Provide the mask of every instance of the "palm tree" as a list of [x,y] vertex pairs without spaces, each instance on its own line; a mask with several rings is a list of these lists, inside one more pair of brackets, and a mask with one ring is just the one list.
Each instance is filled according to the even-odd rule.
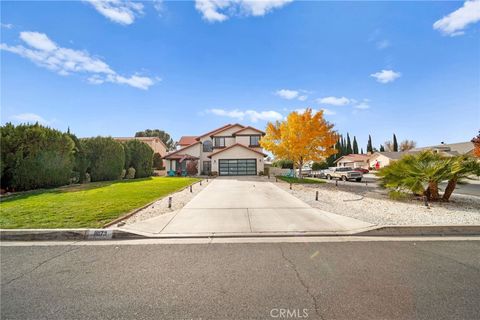
[[408,190],[416,194],[423,195],[430,201],[436,201],[440,199],[438,185],[441,181],[446,180],[450,177],[450,170],[449,162],[443,157],[438,154],[431,151],[425,151],[418,154],[406,155],[401,159],[380,170],[378,174],[381,179],[381,186],[402,191]]
[[449,177],[447,186],[445,189],[442,199],[444,201],[449,201],[451,195],[456,187],[457,183],[461,183],[463,179],[468,179],[469,176],[474,175],[480,176],[480,163],[476,160],[470,157],[466,156],[459,156],[452,158],[448,159],[449,165]]

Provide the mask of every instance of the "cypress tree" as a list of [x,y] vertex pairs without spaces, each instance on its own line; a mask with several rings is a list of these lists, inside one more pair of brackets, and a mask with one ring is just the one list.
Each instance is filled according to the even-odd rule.
[[367,146],[367,152],[373,152],[373,148],[372,143],[371,136],[369,135]]
[[383,145],[380,145],[380,152],[385,152],[385,149]]
[[349,133],[347,133],[347,138],[346,153],[349,154],[353,153],[351,142],[349,135]]
[[354,154],[358,154],[359,152],[358,146],[355,135],[353,141],[353,152]]
[[398,144],[397,139],[395,134],[393,134],[393,150],[394,152],[398,152]]
[[363,149],[362,147],[361,150],[361,154],[364,154]]

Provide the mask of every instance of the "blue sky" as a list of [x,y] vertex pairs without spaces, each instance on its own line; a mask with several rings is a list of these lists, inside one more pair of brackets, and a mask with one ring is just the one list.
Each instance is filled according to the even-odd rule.
[[163,1],[136,2],[115,0],[104,2],[74,1],[52,2],[1,2],[1,121],[17,123],[36,120],[62,130],[69,128],[80,137],[100,135],[128,136],[147,128],[161,128],[177,139],[182,135],[200,134],[227,123],[237,122],[264,128],[267,122],[283,118],[289,111],[310,107],[316,110],[325,109],[325,116],[340,133],[355,135],[365,150],[368,134],[372,135],[374,146],[379,145],[396,133],[399,140],[412,139],[423,145],[470,140],[480,128],[480,2],[312,2],[268,0],[262,2],[228,1],[167,2]]

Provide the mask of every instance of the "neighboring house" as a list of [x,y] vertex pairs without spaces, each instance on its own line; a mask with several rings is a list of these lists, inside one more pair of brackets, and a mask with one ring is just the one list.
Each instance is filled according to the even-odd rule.
[[373,152],[375,153],[371,154],[368,160],[368,167],[371,168],[379,169],[389,165],[392,162],[400,159],[403,155],[407,154],[407,152]]
[[364,154],[348,154],[350,155],[343,156],[333,162],[336,163],[337,167],[342,167],[361,168],[368,169],[369,167],[368,162],[370,155]]
[[151,147],[153,149],[154,153],[159,153],[163,158],[167,153],[167,148],[166,146],[160,138],[156,137],[114,137],[113,139],[120,142],[125,142],[134,139],[141,141],[145,143]]
[[464,155],[473,155],[474,146],[473,142],[469,141],[468,142],[464,142],[448,144],[442,143],[439,145],[425,147],[415,148],[408,152],[416,152],[426,150],[433,150],[434,152],[438,152],[443,154],[447,156]]
[[263,151],[259,144],[260,138],[266,134],[262,131],[252,127],[239,124],[229,124],[199,136],[182,136],[179,142],[180,149],[171,152],[164,157],[167,173],[171,170],[176,172],[177,174],[186,171],[193,166],[196,166],[197,174],[201,175],[217,174],[225,176],[256,175],[264,171],[264,159],[267,155]]

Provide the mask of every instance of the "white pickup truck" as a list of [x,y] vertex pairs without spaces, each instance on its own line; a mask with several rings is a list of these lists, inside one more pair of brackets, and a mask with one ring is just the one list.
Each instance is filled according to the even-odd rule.
[[349,167],[331,167],[328,169],[324,170],[325,177],[329,180],[333,179],[334,178],[344,180],[342,181],[353,180],[359,182],[361,181],[363,177],[362,173],[358,171],[354,171],[353,168]]

